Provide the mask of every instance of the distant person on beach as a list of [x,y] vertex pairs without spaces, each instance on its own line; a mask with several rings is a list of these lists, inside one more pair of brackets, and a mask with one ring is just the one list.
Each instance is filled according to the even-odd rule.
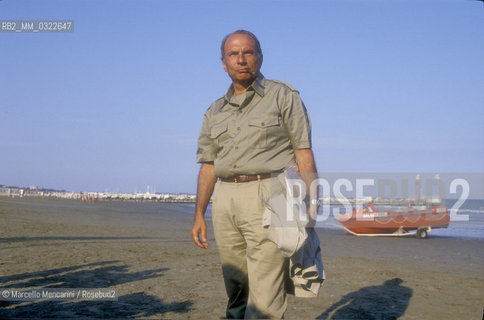
[[[276,175],[295,163],[308,190],[311,181],[316,178],[316,169],[311,144],[310,120],[297,90],[286,83],[266,79],[260,72],[263,56],[260,44],[255,35],[248,31],[239,30],[225,36],[221,45],[222,66],[233,82],[224,96],[214,102],[205,113],[198,142],[197,161],[201,166],[198,177],[197,200],[193,228],[191,234],[196,246],[208,249],[206,221],[204,215],[213,192],[212,218],[215,236],[221,259],[224,279],[228,298],[226,318],[282,318],[288,305],[284,285],[287,263],[276,244],[267,239],[267,229],[262,227],[262,215],[265,209],[264,198],[270,197],[270,185]],[[310,206],[318,206],[311,201]]]

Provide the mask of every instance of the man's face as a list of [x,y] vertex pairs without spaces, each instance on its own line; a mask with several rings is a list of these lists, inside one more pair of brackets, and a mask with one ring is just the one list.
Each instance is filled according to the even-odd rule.
[[245,34],[234,34],[227,39],[224,46],[224,55],[222,60],[223,68],[229,75],[233,82],[244,84],[249,84],[258,76],[262,61],[262,57],[257,53],[255,40]]

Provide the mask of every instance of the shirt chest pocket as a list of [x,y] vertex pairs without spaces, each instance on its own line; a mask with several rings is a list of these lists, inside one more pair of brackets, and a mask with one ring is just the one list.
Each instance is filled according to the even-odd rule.
[[228,132],[228,127],[227,123],[223,123],[225,124],[220,124],[212,127],[210,131],[210,138],[217,142],[219,146],[223,143],[224,140],[228,139],[227,130]]
[[278,116],[271,116],[273,117],[259,118],[253,118],[248,121],[249,130],[252,136],[250,140],[253,141],[254,147],[259,148],[269,148],[274,146],[277,142],[280,137],[281,131],[281,127],[280,120]]

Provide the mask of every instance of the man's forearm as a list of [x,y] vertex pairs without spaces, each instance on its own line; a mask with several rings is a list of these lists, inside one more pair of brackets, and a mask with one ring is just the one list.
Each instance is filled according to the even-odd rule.
[[197,199],[195,211],[194,222],[191,234],[194,243],[201,248],[207,249],[209,245],[207,241],[207,226],[204,217],[206,209],[213,191],[216,180],[214,173],[214,167],[212,163],[205,163],[201,166],[198,178],[197,193]]
[[203,217],[211,197],[216,181],[216,177],[214,173],[214,165],[211,163],[203,163],[200,169],[198,178],[197,193],[197,198],[195,212],[195,217]]
[[[313,181],[317,179],[317,171],[312,150],[310,149],[300,149],[294,150],[295,156],[297,161],[298,169],[300,176],[306,187],[306,191],[307,199],[314,200],[318,200],[318,194],[317,188],[311,191],[311,185]],[[311,214],[314,218],[317,213],[317,204],[309,202],[309,207]]]
[[311,184],[317,177],[317,172],[313,153],[311,149],[298,149],[294,151],[297,162],[298,170],[300,174],[301,178],[305,184],[307,193],[309,193]]

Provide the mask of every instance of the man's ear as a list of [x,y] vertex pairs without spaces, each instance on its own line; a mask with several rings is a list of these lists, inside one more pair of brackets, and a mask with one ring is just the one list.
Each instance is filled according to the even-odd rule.
[[227,71],[227,67],[223,59],[222,60],[222,64],[223,68],[225,71],[226,73]]

